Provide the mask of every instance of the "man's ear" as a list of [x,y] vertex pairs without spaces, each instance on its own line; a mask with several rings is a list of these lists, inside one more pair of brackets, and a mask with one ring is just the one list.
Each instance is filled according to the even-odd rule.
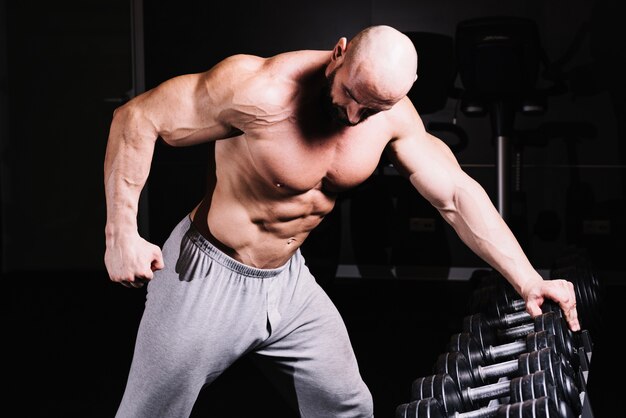
[[342,60],[345,55],[345,53],[347,45],[347,40],[345,37],[341,37],[335,46],[333,50],[332,59],[333,61]]
[[345,52],[347,47],[347,40],[345,37],[341,37],[333,49],[331,56],[331,59],[327,66],[325,70],[325,75],[327,76],[335,70],[339,66],[340,66],[345,56]]

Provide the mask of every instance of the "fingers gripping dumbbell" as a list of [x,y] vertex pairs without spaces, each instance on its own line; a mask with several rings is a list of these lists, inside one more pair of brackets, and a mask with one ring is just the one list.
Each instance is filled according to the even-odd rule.
[[[507,281],[496,270],[484,274],[481,281],[490,283],[480,287],[473,292],[468,308],[473,312],[483,312],[493,327],[509,327],[530,321],[530,316],[525,310],[525,302]],[[603,290],[587,257],[582,257],[575,255],[572,259],[557,263],[550,273],[550,279],[564,279],[570,281],[574,287],[579,318],[584,328],[598,328],[602,321],[602,297]],[[546,300],[542,306],[542,311],[560,311],[560,307],[554,301]]]
[[545,348],[541,350],[521,354],[518,359],[486,366],[471,367],[461,352],[442,353],[438,358],[434,368],[436,374],[449,374],[460,389],[486,385],[502,377],[507,377],[525,375],[541,370],[545,371],[556,385],[560,395],[570,406],[575,413],[579,413],[581,408],[578,388],[575,383],[574,372],[568,364],[561,361],[561,357],[549,348]]
[[560,418],[561,416],[555,407],[554,402],[549,398],[545,396],[511,404],[498,405],[487,407],[472,411],[447,413],[439,401],[434,398],[430,398],[422,399],[399,405],[396,409],[395,418],[487,418],[491,417],[500,418],[518,418],[522,417],[545,418]]
[[[521,298],[519,304],[523,304],[523,310],[515,311],[515,312],[499,314],[499,313],[487,316],[486,319],[490,326],[497,328],[506,328],[530,322],[533,319],[529,313],[525,309],[525,302]],[[562,312],[560,306],[554,302],[546,299],[541,306],[542,312],[554,312],[559,316]]]
[[509,396],[511,403],[517,403],[545,396],[551,399],[560,415],[564,417],[575,417],[570,407],[560,396],[549,376],[545,371],[538,371],[531,374],[514,378],[508,381],[480,387],[459,389],[451,376],[447,374],[441,374],[420,378],[413,382],[411,393],[411,401],[429,398],[434,398],[441,403],[446,414],[450,416],[458,412],[465,412],[479,409],[483,401],[496,399]]
[[[478,310],[476,314],[480,314],[491,327],[498,328],[505,328],[526,323],[532,321],[532,317],[526,310],[526,303],[522,298],[512,299],[512,296],[507,296],[504,301],[495,301],[491,304]],[[542,312],[554,312],[561,314],[561,308],[556,302],[549,300],[545,300],[541,306]],[[503,294],[508,294],[515,291],[511,290]]]

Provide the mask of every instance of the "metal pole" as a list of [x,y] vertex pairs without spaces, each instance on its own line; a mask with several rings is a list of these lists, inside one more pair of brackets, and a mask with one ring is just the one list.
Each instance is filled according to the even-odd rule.
[[497,159],[496,163],[497,169],[497,204],[498,210],[502,218],[507,221],[510,213],[509,206],[510,165],[510,139],[505,136],[497,136]]
[[511,178],[510,174],[511,160],[511,140],[510,135],[512,134],[515,111],[510,101],[502,99],[492,101],[490,113],[492,128],[496,143],[496,159],[497,181],[497,208],[501,216],[505,221],[509,221],[510,211],[510,194]]

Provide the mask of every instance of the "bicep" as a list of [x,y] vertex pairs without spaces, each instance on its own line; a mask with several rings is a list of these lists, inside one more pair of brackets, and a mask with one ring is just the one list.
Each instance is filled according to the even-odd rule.
[[426,198],[436,209],[445,210],[454,205],[454,199],[457,188],[468,177],[462,170],[448,146],[442,141],[426,131],[420,121],[412,126],[411,130],[390,142],[388,148],[389,157],[400,173],[409,179],[418,192]]

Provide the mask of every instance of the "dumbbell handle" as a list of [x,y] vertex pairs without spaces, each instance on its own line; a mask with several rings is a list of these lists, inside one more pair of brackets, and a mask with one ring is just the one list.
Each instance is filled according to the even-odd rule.
[[454,334],[450,339],[449,348],[451,352],[458,351],[464,354],[472,367],[479,365],[492,364],[502,359],[511,359],[525,352],[529,352],[548,347],[552,349],[556,352],[555,336],[547,331],[530,332],[524,339],[516,340],[512,342],[499,345],[489,345],[485,347],[481,347],[478,341],[474,338],[472,334],[467,332]]
[[531,332],[535,331],[535,323],[528,323],[513,327],[496,331],[498,338],[505,339],[514,339],[516,340],[524,337]]
[[461,388],[462,396],[467,399],[469,399],[472,403],[483,400],[491,400],[510,395],[511,389],[511,381],[504,381],[488,385],[475,387]]
[[[518,309],[516,312],[510,313],[503,316],[495,320],[497,327],[508,327],[524,323],[529,321],[532,319],[529,313],[523,310]],[[521,309],[525,309],[525,302],[520,299],[519,301],[522,307]]]
[[492,362],[498,359],[516,355],[520,354],[524,352],[528,349],[528,345],[525,339],[521,339],[508,343],[495,346],[491,345],[483,349],[486,358],[487,358]]
[[478,377],[482,381],[487,381],[505,376],[509,376],[518,372],[519,368],[519,360],[516,359],[508,361],[485,366],[478,366],[473,369],[473,371]]

